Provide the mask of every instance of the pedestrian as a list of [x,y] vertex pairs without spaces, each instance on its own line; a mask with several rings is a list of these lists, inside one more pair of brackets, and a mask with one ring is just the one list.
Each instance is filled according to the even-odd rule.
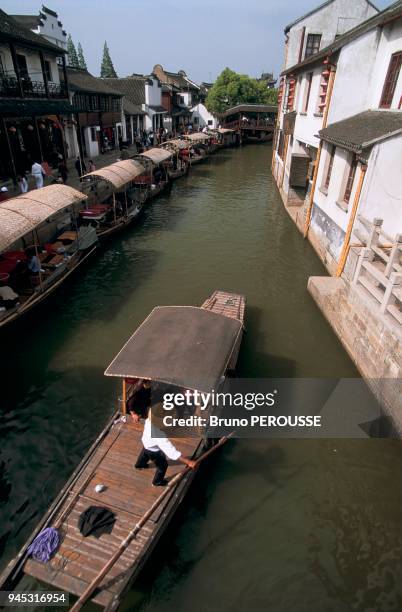
[[68,177],[68,170],[65,162],[63,158],[61,161],[59,161],[58,167],[59,173],[61,177],[64,184],[67,183]]
[[40,162],[38,161],[34,161],[33,165],[32,163],[31,173],[34,178],[35,182],[35,185],[37,189],[43,187],[45,172]]
[[96,167],[93,161],[91,160],[89,160],[89,172],[94,172],[96,169]]
[[26,193],[28,190],[28,182],[25,176],[26,175],[18,175],[18,183],[21,193]]
[[75,163],[75,167],[79,178],[81,178],[82,175],[86,173],[87,170],[86,167],[84,160],[77,156]]

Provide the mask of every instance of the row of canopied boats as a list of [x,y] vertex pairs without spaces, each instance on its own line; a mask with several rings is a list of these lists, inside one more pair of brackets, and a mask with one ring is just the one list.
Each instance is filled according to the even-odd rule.
[[168,187],[172,181],[188,173],[190,167],[203,161],[219,148],[236,145],[236,133],[232,130],[221,128],[207,133],[198,132],[176,139],[167,141],[160,145],[85,175],[81,179],[81,192],[64,184],[53,184],[8,200],[0,204],[0,328],[17,319],[48,297],[75,270],[95,251],[99,243],[135,222],[141,213],[146,203]]

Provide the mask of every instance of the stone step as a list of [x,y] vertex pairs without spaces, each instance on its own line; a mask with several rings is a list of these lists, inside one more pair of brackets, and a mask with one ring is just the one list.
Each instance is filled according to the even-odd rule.
[[387,310],[402,326],[402,313],[397,306],[393,305],[388,305]]
[[376,300],[380,303],[382,302],[384,295],[384,291],[382,291],[377,287],[365,276],[360,276],[358,280],[358,281]]
[[371,262],[364,259],[362,266],[365,270],[379,282],[384,285],[387,285],[388,280],[383,271],[385,268],[381,262]]

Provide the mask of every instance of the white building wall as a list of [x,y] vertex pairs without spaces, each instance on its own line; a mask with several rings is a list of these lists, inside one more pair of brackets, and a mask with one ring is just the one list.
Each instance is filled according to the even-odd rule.
[[63,32],[63,27],[59,25],[58,21],[58,17],[53,16],[46,12],[43,12],[47,19],[42,19],[43,23],[43,26],[39,26],[35,31],[43,36],[48,40],[54,44],[64,49],[68,48],[67,47],[67,39]]
[[334,0],[293,26],[288,33],[288,48],[285,69],[298,63],[300,46],[302,37],[303,28],[306,28],[305,33],[302,57],[304,59],[306,45],[308,34],[322,34],[320,49],[323,48],[333,42],[336,36],[344,33],[377,13],[376,9],[365,0]]
[[[203,127],[207,126],[211,128],[216,128],[218,123],[216,118],[210,113],[204,105],[200,103],[191,109],[192,115],[193,123],[195,123],[202,128]],[[198,118],[196,122],[194,122],[194,118]]]
[[162,106],[162,100],[161,96],[162,94],[162,90],[159,81],[153,77],[149,77],[149,81],[151,81],[152,85],[146,81],[145,86],[145,101],[146,105],[157,106]]
[[368,168],[360,200],[359,212],[370,221],[377,217],[384,220],[382,228],[392,239],[397,234],[402,232],[402,200],[401,179],[402,157],[402,134],[379,143],[374,147],[369,160]]
[[[328,124],[336,122],[361,112],[370,108],[370,99],[372,95],[370,89],[371,75],[379,47],[379,41],[380,37],[378,29],[374,29],[348,44],[341,51],[337,66],[333,90],[328,117]],[[386,70],[381,79],[382,85],[385,78]]]
[[[298,92],[296,92],[297,102],[297,107],[296,109],[298,113],[296,118],[294,132],[294,138],[317,148],[319,144],[319,140],[316,136],[321,128],[323,119],[322,115],[317,114],[317,108],[322,68],[321,66],[303,74],[303,78],[300,84],[298,84]],[[305,95],[305,90],[308,85],[307,81],[308,74],[313,72],[313,76],[310,93],[308,106],[306,115],[302,112]]]
[[[374,65],[370,67],[370,73],[371,77],[369,89],[369,103],[372,108],[378,107],[380,102],[385,78],[392,54],[402,50],[402,23],[400,19],[386,26],[382,30]],[[402,93],[402,71],[400,71],[399,78],[396,86],[391,108],[398,109]]]

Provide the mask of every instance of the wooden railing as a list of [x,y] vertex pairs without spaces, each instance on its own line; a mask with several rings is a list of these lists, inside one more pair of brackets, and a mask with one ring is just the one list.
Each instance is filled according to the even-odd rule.
[[361,251],[355,271],[353,281],[354,286],[362,285],[379,304],[380,312],[390,314],[402,326],[402,266],[400,262],[402,254],[402,234],[397,234],[393,240],[382,229],[383,220],[375,218],[371,223],[360,214],[357,219],[364,231],[356,229],[354,233],[362,245]]
[[275,123],[270,119],[250,120],[243,120],[239,119],[231,122],[224,123],[223,127],[231,129],[238,129],[261,130],[269,130],[273,131],[275,127]]

